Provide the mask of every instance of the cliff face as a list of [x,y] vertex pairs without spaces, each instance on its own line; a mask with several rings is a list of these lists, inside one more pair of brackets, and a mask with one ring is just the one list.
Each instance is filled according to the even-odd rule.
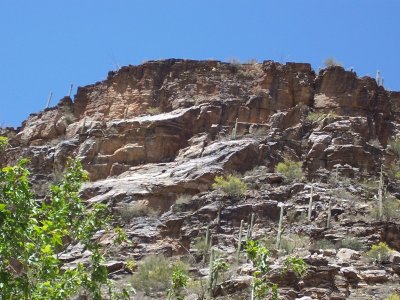
[[[131,239],[138,244],[133,254],[139,258],[148,253],[161,252],[171,255],[182,254],[182,245],[189,249],[194,237],[202,233],[205,223],[213,221],[218,215],[224,224],[217,230],[230,234],[236,232],[241,220],[254,211],[260,225],[267,220],[276,220],[278,212],[277,203],[295,201],[308,187],[304,185],[293,188],[265,175],[274,171],[275,164],[285,157],[302,161],[308,180],[324,180],[326,172],[333,170],[339,165],[342,175],[351,177],[377,175],[383,162],[388,169],[396,159],[386,146],[389,139],[400,135],[400,93],[387,91],[369,77],[360,78],[353,72],[346,71],[340,67],[330,67],[315,74],[309,64],[289,63],[283,65],[269,61],[252,64],[231,64],[214,61],[168,60],[148,62],[142,65],[124,67],[116,72],[110,72],[106,80],[79,89],[73,101],[68,97],[63,98],[57,106],[30,116],[16,132],[8,132],[11,146],[2,160],[1,164],[13,164],[21,157],[29,157],[35,191],[43,197],[48,184],[58,178],[63,171],[67,156],[79,157],[93,181],[84,187],[83,196],[89,201],[102,201],[117,211],[121,206],[139,202],[156,211],[161,218],[157,222],[150,216],[132,219],[127,225]],[[212,194],[202,193],[209,189],[215,175],[233,171],[243,172],[255,167],[263,169],[253,181],[279,190],[272,192],[255,191],[241,203],[231,203]],[[180,194],[196,195],[197,202],[188,208],[190,214],[173,215],[171,208]],[[394,228],[378,224],[371,234],[376,234],[380,237],[389,236],[386,240],[399,250],[400,237]],[[350,211],[345,211],[338,216],[337,240],[353,227],[349,222]],[[370,224],[364,223],[358,234],[370,243],[378,240],[367,234]],[[325,236],[316,224],[305,232],[316,237]],[[331,290],[338,290],[331,273],[326,270]],[[237,137],[232,140],[231,135],[237,121]],[[342,292],[346,298],[349,294],[349,285]],[[323,218],[323,209],[315,214]],[[321,200],[328,194],[321,190]],[[346,204],[340,203],[340,208],[346,210]],[[316,284],[308,282],[308,288]],[[327,205],[325,198],[321,205]],[[342,219],[348,223],[339,224]]]
[[[358,78],[355,73],[346,71],[339,66],[322,70],[317,76],[308,64],[287,63],[283,65],[269,61],[258,64],[230,64],[213,61],[168,60],[150,62],[137,66],[124,67],[117,72],[110,72],[107,80],[88,86],[79,88],[74,101],[66,97],[55,107],[29,117],[11,142],[13,147],[5,159],[5,163],[13,163],[21,156],[30,157],[35,173],[51,179],[54,174],[62,170],[66,157],[77,155],[82,159],[93,180],[103,179],[120,174],[133,166],[149,163],[174,161],[180,150],[190,145],[190,139],[199,134],[207,134],[210,141],[215,140],[217,135],[230,133],[237,118],[239,134],[263,132],[270,137],[280,135],[280,140],[290,140],[293,155],[305,162],[305,167],[310,174],[319,168],[329,168],[338,163],[346,164],[374,173],[383,155],[381,149],[371,149],[366,143],[377,138],[384,147],[389,137],[396,134],[400,98],[399,93],[386,91],[370,78]],[[304,118],[310,110],[334,112],[335,116],[317,128],[311,128]],[[159,110],[160,114],[150,117],[147,110]]]

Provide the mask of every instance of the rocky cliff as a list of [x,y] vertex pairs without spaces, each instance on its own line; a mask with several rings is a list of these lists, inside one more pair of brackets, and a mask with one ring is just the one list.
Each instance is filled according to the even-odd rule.
[[[232,64],[214,61],[173,60],[151,61],[139,66],[128,66],[109,73],[106,80],[79,89],[74,98],[64,97],[56,106],[31,116],[17,129],[2,130],[10,137],[10,147],[1,159],[2,164],[15,164],[20,157],[29,157],[33,186],[39,197],[44,197],[49,183],[59,179],[69,156],[78,157],[90,175],[91,182],[85,185],[81,195],[90,203],[99,202],[107,203],[125,229],[134,246],[122,248],[110,258],[123,270],[124,263],[130,256],[138,260],[152,253],[161,253],[167,256],[181,256],[194,251],[194,238],[204,235],[205,225],[211,225],[214,246],[234,257],[240,221],[249,222],[249,215],[255,214],[254,238],[275,236],[279,212],[278,203],[285,203],[286,234],[303,234],[311,243],[322,239],[337,243],[350,234],[359,239],[366,248],[380,241],[386,241],[393,249],[400,250],[399,224],[393,221],[379,222],[367,217],[374,204],[361,181],[377,177],[382,165],[388,174],[398,162],[397,156],[388,144],[393,139],[400,136],[400,93],[388,91],[368,77],[359,78],[356,73],[339,67],[329,67],[316,74],[309,64],[295,63],[279,64],[271,61],[249,64]],[[347,256],[338,250],[316,250],[302,253],[311,267],[300,284],[277,277],[284,298],[291,299],[309,296],[313,299],[369,299],[376,294],[378,299],[396,288],[400,269],[398,258],[384,265],[372,265],[360,260],[360,252]],[[237,172],[250,187],[246,195],[238,199],[210,191],[215,175]],[[285,158],[302,162],[306,180],[291,183],[274,172],[276,164]],[[296,218],[306,213],[311,181],[316,187],[312,221]],[[239,280],[234,276],[226,282],[225,292],[238,293],[237,283],[247,273],[239,267]],[[400,197],[397,180],[386,177],[387,190],[394,197]],[[325,228],[328,205],[334,205],[332,226]],[[75,250],[74,259],[83,259],[83,251]],[[332,185],[330,173],[336,173],[336,182]]]

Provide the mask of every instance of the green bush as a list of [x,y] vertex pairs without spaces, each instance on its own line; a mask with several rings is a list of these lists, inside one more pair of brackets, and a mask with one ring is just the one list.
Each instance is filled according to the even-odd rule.
[[216,176],[214,180],[214,182],[212,186],[214,189],[218,189],[222,191],[224,193],[230,196],[240,196],[246,193],[247,189],[247,185],[239,178],[233,175],[229,175],[225,176]]
[[8,138],[3,136],[0,136],[0,152],[1,152],[5,151],[9,144],[8,142]]
[[179,269],[177,269],[173,271],[171,281],[171,287],[168,289],[167,294],[167,299],[170,300],[174,299],[179,300],[183,300],[184,298],[184,289],[186,288],[188,279],[187,275],[183,273],[183,271]]
[[349,237],[345,237],[340,243],[340,244],[342,248],[346,248],[358,251],[362,249],[363,247],[363,245],[357,237],[351,236],[347,236]]
[[303,180],[304,176],[302,169],[302,162],[296,162],[288,159],[284,159],[284,161],[277,164],[275,171],[285,176],[288,181]]
[[132,280],[133,286],[138,290],[144,291],[146,294],[150,294],[162,291],[166,291],[167,289],[171,288],[171,273],[178,271],[186,275],[188,269],[187,265],[182,262],[175,262],[174,264],[170,264],[168,260],[164,256],[160,255],[152,255],[145,258],[138,266],[138,271],[133,275]]
[[[107,208],[104,204],[94,204],[89,210],[79,198],[79,191],[82,184],[88,178],[80,163],[74,160],[69,160],[66,172],[60,184],[52,186],[48,201],[37,201],[31,191],[28,176],[28,171],[25,167],[26,160],[21,162],[16,166],[3,168],[0,172],[0,299],[69,299],[77,297],[82,292],[92,299],[102,299],[103,290],[107,287],[111,290],[111,281],[109,280],[103,252],[94,237],[99,230],[106,229],[109,220]],[[67,268],[59,258],[59,254],[68,248],[80,242],[90,253],[88,266],[78,262],[75,268]],[[121,299],[126,299],[128,291],[124,290]],[[119,229],[119,235],[124,233]]]
[[396,139],[391,139],[388,144],[389,144],[390,148],[391,151],[398,157],[400,157],[400,138],[394,138]]
[[393,251],[385,242],[380,242],[379,244],[375,245],[372,246],[370,250],[366,253],[366,257],[372,262],[383,263],[381,262],[386,261],[388,260],[390,255]]
[[396,293],[394,293],[390,294],[387,298],[384,299],[387,300],[400,300],[400,295]]
[[[252,295],[254,295],[254,299],[279,299],[278,290],[278,285],[275,284],[269,281],[268,276],[271,270],[270,265],[272,263],[271,256],[271,252],[266,247],[261,245],[258,241],[250,239],[246,241],[244,249],[246,251],[248,259],[252,262],[254,271],[251,285],[252,291]],[[282,271],[284,273],[290,271],[294,272],[296,276],[301,277],[304,275],[308,268],[307,264],[301,258],[288,256],[284,261]]]
[[303,259],[298,257],[288,256],[285,260],[283,266],[283,273],[285,273],[289,270],[293,271],[296,275],[297,276],[301,278],[305,275],[308,269],[308,266]]

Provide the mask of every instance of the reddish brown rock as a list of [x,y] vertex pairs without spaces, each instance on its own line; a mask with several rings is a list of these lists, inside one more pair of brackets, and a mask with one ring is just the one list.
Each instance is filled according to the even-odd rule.
[[[67,96],[55,107],[30,116],[18,129],[2,129],[1,133],[10,137],[10,146],[0,158],[1,165],[14,164],[22,157],[27,157],[32,174],[32,185],[39,198],[45,197],[48,184],[61,177],[68,156],[76,157],[81,160],[92,181],[83,187],[82,196],[88,203],[105,202],[124,226],[133,246],[116,251],[108,267],[110,271],[122,270],[127,257],[138,259],[150,254],[190,255],[199,260],[199,254],[194,253],[196,239],[205,236],[205,224],[210,226],[213,246],[233,261],[238,241],[238,231],[242,220],[246,228],[250,226],[252,214],[256,220],[252,237],[261,240],[275,239],[280,210],[277,202],[285,203],[284,234],[305,235],[314,242],[325,238],[337,243],[353,233],[366,249],[382,240],[399,251],[399,224],[369,221],[370,201],[360,183],[347,177],[374,178],[383,161],[386,169],[397,163],[397,156],[386,148],[389,139],[400,134],[400,97],[398,92],[388,92],[371,78],[358,78],[354,72],[348,72],[339,67],[331,67],[321,71],[317,77],[309,64],[288,63],[284,65],[270,61],[248,64],[231,64],[214,61],[171,60],[151,61],[139,66],[128,66],[109,74],[106,80],[79,89],[74,101]],[[274,271],[271,278],[286,288],[285,297],[292,299],[308,297],[315,299],[344,299],[349,296],[350,287],[357,287],[363,280],[371,284],[390,281],[398,269],[394,260],[385,268],[351,266],[359,262],[358,255],[325,250],[315,251],[309,257],[308,244],[300,251],[310,267],[302,281],[290,273],[286,277]],[[283,175],[274,173],[277,163],[288,157],[302,162],[306,177],[315,180],[311,222],[307,217],[310,184],[285,182]],[[222,195],[210,189],[216,175],[239,172],[239,176],[253,167],[257,169],[245,174],[244,180],[250,191],[240,196]],[[63,261],[73,264],[87,260],[86,250],[73,248],[62,254]],[[232,293],[249,285],[244,279],[226,281],[216,289]],[[141,214],[136,211],[125,211],[125,219],[117,213],[133,204],[150,214]],[[340,168],[339,181],[333,189],[329,179],[338,164]],[[330,199],[333,203],[331,228],[325,228]],[[316,122],[307,117],[310,112],[325,114]],[[396,195],[397,183],[392,181],[387,190]],[[187,202],[174,204],[181,194],[187,194]],[[352,194],[349,199],[334,193],[345,192]]]

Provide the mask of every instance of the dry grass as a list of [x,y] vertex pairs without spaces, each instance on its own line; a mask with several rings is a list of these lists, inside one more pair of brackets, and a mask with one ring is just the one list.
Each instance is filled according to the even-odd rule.
[[[387,198],[383,200],[383,208],[382,212],[383,216],[383,221],[389,222],[390,221],[399,221],[400,219],[400,200],[396,199],[395,197],[389,196]],[[369,216],[373,219],[378,221],[380,220],[379,215],[379,211],[377,202],[375,206],[370,209]]]
[[308,236],[296,234],[291,234],[283,236],[280,244],[280,248],[286,252],[286,254],[291,254],[297,250],[306,249],[308,248],[310,244],[310,240]]
[[161,109],[158,107],[151,107],[147,108],[146,112],[151,115],[156,115],[161,113]]
[[321,240],[317,240],[312,243],[311,249],[320,249],[324,250],[329,249],[336,249],[337,247],[334,243],[329,240],[325,239],[319,239]]
[[148,206],[148,201],[144,200],[139,200],[134,202],[123,204],[119,207],[116,209],[117,213],[117,214],[125,223],[129,223],[133,218],[138,217],[152,216],[156,216],[158,213],[157,211]]
[[192,195],[188,194],[180,194],[177,198],[175,202],[175,204],[180,205],[182,205],[190,203],[192,199]]

